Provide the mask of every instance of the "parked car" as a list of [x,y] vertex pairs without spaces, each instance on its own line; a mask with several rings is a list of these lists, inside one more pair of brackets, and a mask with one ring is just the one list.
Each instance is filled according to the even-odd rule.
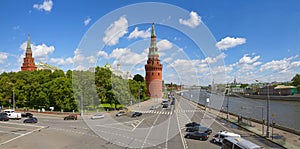
[[168,108],[168,103],[164,103],[166,104],[163,104],[162,108]]
[[23,121],[23,123],[37,123],[38,121],[36,117],[30,117],[32,118],[28,118]]
[[4,110],[4,113],[7,113],[7,117],[9,117],[11,119],[17,119],[17,120],[21,119],[21,113],[15,112],[15,111],[11,109],[8,109]]
[[134,112],[131,117],[138,117],[142,115],[142,113],[140,112]]
[[192,123],[188,123],[184,126],[187,127],[192,127],[197,126],[201,126],[199,123],[195,122],[190,122]]
[[242,137],[238,134],[237,134],[225,131],[220,131],[215,135],[213,136],[212,141],[215,143],[222,143],[223,139],[226,137]]
[[168,104],[168,100],[163,100],[161,104],[161,105]]
[[118,117],[119,117],[126,114],[126,112],[124,111],[120,111],[115,115]]
[[8,116],[4,114],[0,114],[0,121],[8,121],[9,119],[9,117]]
[[206,140],[210,137],[209,136],[208,134],[203,132],[196,131],[194,132],[188,132],[185,136],[185,138],[197,139],[202,140]]
[[102,114],[96,114],[91,117],[92,120],[96,119],[100,119],[104,118],[104,115]]
[[209,134],[213,133],[212,132],[212,129],[206,127],[200,126],[195,126],[193,127],[188,127],[186,128],[186,132],[196,132],[194,131],[203,132]]
[[71,114],[65,117],[64,116],[64,120],[77,120],[77,115],[75,114]]
[[157,106],[151,106],[150,110],[156,110],[157,108]]
[[31,113],[27,112],[25,113],[21,113],[21,117],[32,117],[34,115]]

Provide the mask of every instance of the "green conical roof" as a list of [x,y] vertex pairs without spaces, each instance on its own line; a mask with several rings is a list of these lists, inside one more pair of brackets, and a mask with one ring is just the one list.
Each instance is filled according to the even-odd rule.
[[28,39],[27,44],[26,53],[32,53],[31,49],[30,40],[30,35],[28,33]]
[[27,48],[31,48],[30,43],[30,35],[28,35]]
[[154,27],[154,23],[152,23],[152,31],[151,36],[156,36]]

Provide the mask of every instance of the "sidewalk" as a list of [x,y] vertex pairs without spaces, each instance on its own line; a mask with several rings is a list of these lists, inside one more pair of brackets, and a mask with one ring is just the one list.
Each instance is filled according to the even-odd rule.
[[149,110],[151,106],[157,106],[161,105],[162,99],[149,99],[149,100],[138,103],[135,104],[127,107],[130,111],[144,111]]

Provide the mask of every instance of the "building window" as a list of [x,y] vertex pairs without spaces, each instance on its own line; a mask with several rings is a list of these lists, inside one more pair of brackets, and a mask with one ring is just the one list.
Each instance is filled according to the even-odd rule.
[[158,76],[160,76],[160,73],[158,73]]
[[153,71],[152,73],[152,77],[154,75]]

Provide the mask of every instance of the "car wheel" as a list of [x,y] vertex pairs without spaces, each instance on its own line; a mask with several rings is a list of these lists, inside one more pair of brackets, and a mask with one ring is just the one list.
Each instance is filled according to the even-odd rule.
[[190,135],[187,135],[186,138],[190,139]]

